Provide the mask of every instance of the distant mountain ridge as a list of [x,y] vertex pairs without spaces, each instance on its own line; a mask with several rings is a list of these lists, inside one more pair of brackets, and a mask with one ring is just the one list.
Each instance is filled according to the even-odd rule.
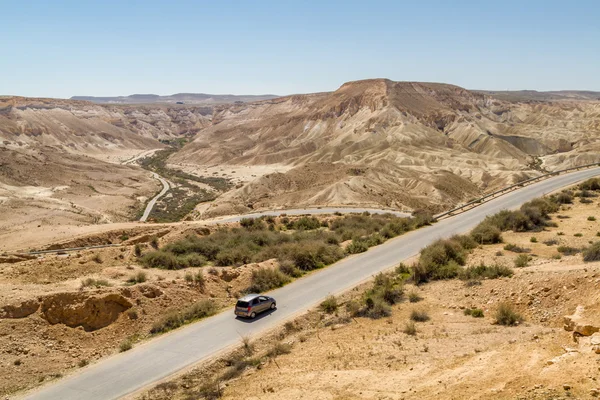
[[160,103],[173,103],[182,102],[186,104],[204,104],[208,105],[234,103],[237,102],[252,102],[273,99],[280,96],[270,94],[258,95],[232,95],[230,94],[220,95],[200,93],[178,93],[176,94],[163,96],[154,94],[136,94],[125,96],[102,97],[88,96],[73,96],[70,100],[79,100],[88,101],[100,104],[137,104]]
[[549,101],[574,100],[590,100],[595,101],[600,100],[600,92],[595,91],[575,90],[543,91],[528,90],[508,91],[475,90],[471,91],[495,97],[501,100],[514,102],[525,101],[540,101],[544,102]]

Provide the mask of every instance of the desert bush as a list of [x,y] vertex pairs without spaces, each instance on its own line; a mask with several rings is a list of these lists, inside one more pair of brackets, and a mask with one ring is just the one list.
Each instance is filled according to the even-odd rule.
[[474,309],[465,309],[464,312],[465,315],[471,316],[475,318],[480,318],[484,317],[484,313],[483,310],[476,308]]
[[318,218],[314,217],[308,217],[304,216],[292,222],[287,225],[288,229],[303,230],[313,230],[321,228],[321,223]]
[[338,306],[337,299],[333,296],[328,296],[320,305],[321,310],[329,314],[331,314],[338,310]]
[[259,218],[242,218],[240,221],[240,225],[244,228],[248,230],[264,230],[266,227],[265,223]]
[[583,234],[581,233],[576,233],[575,232],[574,237],[583,237]]
[[367,297],[365,301],[366,306],[361,314],[368,318],[377,319],[387,317],[391,315],[391,307],[383,299],[376,297]]
[[358,239],[359,240],[355,239],[347,246],[346,251],[350,254],[354,254],[361,253],[367,251],[369,247],[368,246],[365,241]]
[[263,268],[252,272],[251,282],[250,286],[246,290],[247,293],[261,293],[284,285],[290,281],[290,277],[277,269]]
[[410,318],[412,321],[419,322],[425,322],[429,320],[430,318],[427,312],[423,310],[412,310],[411,313]]
[[296,278],[297,278],[303,275],[303,272],[298,268],[295,265],[292,261],[288,260],[285,260],[280,263],[279,270],[283,273],[291,277]]
[[82,360],[79,360],[78,364],[77,364],[79,368],[82,368],[88,365],[89,364],[89,360],[85,359],[80,359]]
[[514,264],[516,268],[523,268],[528,266],[529,260],[529,256],[528,256],[525,254],[519,254],[514,260]]
[[598,261],[600,261],[600,242],[596,242],[587,248],[583,251],[583,260],[587,262]]
[[559,246],[557,249],[558,252],[564,255],[574,255],[582,251],[581,250],[581,249],[569,246]]
[[420,301],[423,299],[419,294],[419,293],[414,290],[413,290],[408,294],[408,298],[411,303],[415,303]]
[[596,221],[596,217],[592,216],[588,216],[587,219],[589,221]]
[[216,314],[217,308],[214,302],[210,300],[202,300],[180,311],[176,310],[169,312],[153,325],[150,331],[151,334],[157,334],[166,332],[179,327],[190,322]]
[[97,288],[111,286],[109,282],[105,279],[104,279],[85,278],[87,279],[82,280],[81,283],[81,288],[92,287]]
[[266,357],[271,358],[277,357],[277,356],[291,353],[291,345],[287,343],[278,342],[271,348],[265,353]]
[[536,237],[534,236],[533,235],[530,239],[530,242],[533,243],[537,243],[538,241]]
[[463,249],[468,250],[475,249],[478,245],[478,244],[472,236],[468,235],[455,235],[450,238],[451,241],[457,242],[461,245]]
[[134,255],[137,257],[141,257],[142,255],[142,247],[139,243],[134,246]]
[[516,253],[529,253],[531,250],[527,248],[524,248],[514,244],[508,244],[504,246],[504,250],[510,251]]
[[555,198],[557,203],[560,204],[572,204],[573,200],[573,195],[567,192],[560,192]]
[[154,249],[158,249],[159,248],[159,244],[158,239],[156,236],[152,236],[151,241],[150,239],[150,244]]
[[119,346],[119,350],[120,352],[124,352],[129,350],[132,349],[133,345],[132,341],[130,339],[126,339],[122,341]]
[[447,279],[455,278],[460,273],[460,265],[465,265],[467,253],[458,241],[448,240],[439,240],[421,250],[420,258],[417,264],[412,267],[412,278],[415,283],[422,283],[430,280]]
[[408,335],[415,336],[417,333],[417,331],[415,323],[412,321],[410,321],[406,323],[403,329],[403,332]]
[[581,204],[592,204],[593,202],[593,200],[591,200],[588,198],[581,198],[580,201]]
[[360,315],[361,308],[359,303],[354,300],[352,300],[346,303],[346,310],[351,316],[355,317],[359,315]]
[[513,326],[518,324],[523,321],[523,317],[513,309],[511,305],[507,303],[500,303],[497,309],[495,317],[496,319],[496,324],[507,326]]
[[138,272],[130,276],[127,280],[128,283],[132,284],[136,284],[146,282],[147,278],[147,274],[143,271],[138,271]]
[[548,239],[549,240],[545,240],[543,243],[548,246],[556,245],[560,242],[556,239]]
[[471,232],[471,236],[477,243],[482,244],[493,244],[502,242],[501,230],[497,227],[485,221],[475,227]]
[[591,178],[579,184],[579,189],[584,190],[591,190],[593,191],[600,190],[600,178]]
[[179,269],[179,264],[175,255],[162,250],[157,250],[148,253],[143,256],[140,261],[143,266],[152,268],[156,268],[172,270]]
[[487,279],[496,279],[502,277],[509,277],[513,275],[513,270],[510,268],[499,264],[487,265],[482,263],[476,266],[471,266],[466,268],[461,271],[459,277],[463,280],[477,280],[486,278]]

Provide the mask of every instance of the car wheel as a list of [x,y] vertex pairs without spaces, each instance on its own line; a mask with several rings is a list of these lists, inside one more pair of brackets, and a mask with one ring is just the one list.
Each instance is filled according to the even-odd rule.
[[256,317],[256,313],[254,312],[253,311],[250,315],[250,318],[253,319]]
[[274,303],[272,303],[270,307],[271,311],[272,310],[276,308],[276,304]]

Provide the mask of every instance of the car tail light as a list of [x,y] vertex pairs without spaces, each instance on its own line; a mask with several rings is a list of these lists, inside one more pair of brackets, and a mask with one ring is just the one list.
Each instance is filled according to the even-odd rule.
[[249,306],[247,310],[248,314],[251,310],[251,306]]

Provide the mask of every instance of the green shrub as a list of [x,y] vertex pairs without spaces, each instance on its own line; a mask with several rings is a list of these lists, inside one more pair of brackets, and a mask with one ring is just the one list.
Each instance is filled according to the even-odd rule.
[[242,218],[240,221],[240,225],[244,228],[248,230],[262,230],[266,229],[265,223],[259,218]]
[[150,331],[151,334],[157,334],[166,332],[196,320],[216,314],[217,308],[214,302],[210,300],[202,300],[192,305],[187,307],[181,311],[173,311],[169,312],[153,325]]
[[177,256],[177,269],[183,268],[194,267],[200,267],[205,266],[207,262],[206,258],[201,255],[193,253]]
[[285,343],[279,342],[266,352],[266,357],[271,358],[273,358],[277,356],[291,353],[291,345],[287,343]]
[[313,230],[321,228],[321,222],[315,217],[309,217],[303,216],[297,220],[292,222],[288,225],[288,229],[303,230]]
[[528,256],[524,254],[521,254],[517,256],[514,261],[514,264],[516,268],[523,268],[528,266],[529,260],[529,256]]
[[583,259],[585,262],[600,261],[600,242],[596,242],[587,248],[583,251]]
[[417,322],[425,322],[429,320],[430,318],[427,312],[423,310],[412,310],[410,317],[411,320]]
[[574,237],[583,237],[583,234],[581,233],[576,233],[575,232]]
[[581,198],[580,201],[581,204],[592,204],[593,202],[593,200],[591,200],[588,198]]
[[152,236],[151,241],[150,239],[150,244],[154,249],[158,249],[159,248],[159,244],[158,239],[156,236]]
[[564,255],[574,255],[582,251],[581,250],[581,249],[569,246],[559,246],[557,249],[558,252]]
[[283,273],[291,277],[296,278],[301,277],[303,273],[299,268],[297,268],[293,262],[289,260],[285,260],[280,263],[279,270]]
[[556,239],[549,239],[543,242],[546,246],[548,246],[556,245],[560,242]]
[[369,318],[376,319],[387,317],[391,315],[391,309],[390,305],[380,298],[376,297],[367,297],[365,301],[366,307],[361,314]]
[[482,264],[475,266],[471,266],[462,270],[459,275],[461,280],[477,280],[486,278],[489,279],[496,279],[502,277],[509,277],[513,275],[513,271],[511,268],[498,264],[488,265]]
[[337,299],[333,296],[328,296],[320,305],[321,310],[329,314],[331,314],[337,311],[338,307]]
[[260,293],[283,286],[290,281],[290,277],[277,269],[264,268],[252,271],[251,284],[245,291],[249,293]]
[[504,250],[505,250],[517,253],[528,253],[532,250],[525,248],[521,247],[514,244],[508,244],[504,246]]
[[532,236],[530,239],[531,244],[532,243],[536,243],[538,242],[537,238]]
[[477,243],[482,244],[493,244],[502,242],[501,230],[497,227],[487,222],[487,218],[486,220],[475,227],[471,232],[471,236]]
[[450,238],[450,240],[459,243],[463,249],[468,250],[474,249],[477,248],[478,244],[472,236],[468,235],[455,235]]
[[507,303],[500,303],[496,311],[496,315],[495,316],[497,324],[507,326],[513,326],[518,324],[523,321],[523,317],[515,311],[511,305]]
[[588,219],[586,220],[591,221],[596,221],[596,217],[592,216],[590,216],[586,218]]

